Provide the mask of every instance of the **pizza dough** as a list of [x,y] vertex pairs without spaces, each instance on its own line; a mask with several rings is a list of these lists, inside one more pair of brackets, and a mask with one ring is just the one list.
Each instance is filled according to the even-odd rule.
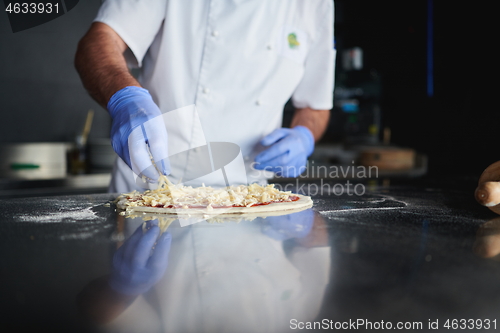
[[282,211],[299,211],[311,207],[314,201],[308,196],[280,191],[272,184],[261,186],[257,184],[233,186],[219,189],[204,186],[195,188],[189,186],[173,185],[164,179],[157,190],[150,190],[140,193],[136,191],[121,195],[117,200],[117,207],[123,210],[122,215],[130,215],[139,213],[172,214],[185,216],[202,215],[211,216],[223,214],[235,215],[248,214],[258,214]]
[[311,197],[300,195],[296,195],[299,199],[295,201],[285,202],[275,202],[263,205],[246,207],[225,207],[208,209],[206,208],[171,208],[142,206],[127,206],[128,203],[126,198],[119,200],[117,205],[120,209],[124,209],[128,213],[144,212],[147,213],[174,214],[179,215],[207,215],[230,214],[259,213],[279,211],[304,209],[312,207],[313,203]]

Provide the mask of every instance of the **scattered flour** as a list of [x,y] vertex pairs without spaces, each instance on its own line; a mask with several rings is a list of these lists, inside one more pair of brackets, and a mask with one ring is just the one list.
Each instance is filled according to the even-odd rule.
[[409,203],[397,199],[393,197],[384,195],[380,195],[380,197],[370,198],[368,200],[348,201],[349,206],[347,207],[343,205],[338,207],[335,209],[331,209],[319,211],[323,216],[331,216],[343,213],[348,213],[357,211],[392,210],[396,210],[408,207]]
[[64,222],[74,221],[89,220],[93,220],[98,218],[91,208],[93,207],[89,207],[81,210],[66,211],[54,212],[47,212],[42,215],[35,215],[21,214],[15,217],[20,222],[29,222],[46,223],[53,222],[51,223]]
[[395,210],[400,209],[405,207],[366,207],[364,208],[352,208],[342,209],[323,211],[318,212],[322,215],[323,215],[327,216],[340,213],[347,213],[357,211],[361,211],[382,210]]
[[96,206],[95,203],[85,202],[77,202],[73,200],[59,200],[45,199],[33,206],[28,210],[14,216],[14,219],[19,222],[50,223],[72,222],[81,221],[92,221],[102,219],[91,209]]
[[69,240],[80,239],[78,240],[90,238],[101,231],[100,229],[97,229],[92,231],[75,233],[67,234],[60,236],[59,239],[64,240]]

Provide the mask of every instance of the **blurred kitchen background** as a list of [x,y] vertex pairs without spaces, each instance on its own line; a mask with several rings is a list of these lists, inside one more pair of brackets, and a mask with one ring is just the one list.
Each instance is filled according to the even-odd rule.
[[[335,102],[329,127],[312,158],[317,164],[338,165],[355,163],[380,164],[383,175],[401,177],[439,177],[453,175],[476,177],[490,164],[500,159],[496,144],[500,117],[493,90],[497,80],[492,50],[496,37],[493,20],[487,19],[494,11],[494,2],[484,1],[454,3],[436,0],[377,1],[365,0],[336,0],[335,44],[337,51]],[[107,114],[85,91],[73,66],[73,60],[77,44],[94,18],[100,4],[99,0],[82,1],[70,12],[50,22],[28,30],[12,33],[6,14],[0,14],[0,101],[2,119],[0,123],[0,197],[106,192],[113,155],[109,142],[110,119]],[[286,105],[284,123],[289,122],[293,107]]]

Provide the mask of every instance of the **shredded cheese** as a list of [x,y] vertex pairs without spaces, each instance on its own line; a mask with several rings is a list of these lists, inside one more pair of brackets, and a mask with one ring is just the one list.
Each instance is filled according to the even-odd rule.
[[283,202],[292,201],[290,191],[284,192],[275,188],[273,184],[262,186],[257,184],[233,186],[217,189],[207,186],[198,187],[194,188],[190,186],[174,185],[164,176],[162,176],[157,190],[148,190],[142,193],[135,191],[119,196],[127,199],[126,205],[129,207],[137,207],[141,206],[165,208],[205,208],[208,210],[221,207],[249,207],[260,204],[264,204],[274,202]]

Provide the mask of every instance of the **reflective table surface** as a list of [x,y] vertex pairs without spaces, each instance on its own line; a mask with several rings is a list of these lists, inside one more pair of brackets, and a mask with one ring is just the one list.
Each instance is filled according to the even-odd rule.
[[465,330],[470,332],[499,330],[500,312],[500,223],[498,216],[473,201],[474,179],[462,181],[415,181],[358,187],[358,194],[319,184],[308,183],[299,190],[313,194],[314,208],[297,213],[255,218],[251,220],[217,217],[207,221],[167,218],[123,218],[109,202],[117,196],[109,194],[0,200],[1,294],[0,331],[5,332],[288,332],[303,329],[309,332],[329,330],[376,331],[389,329],[412,332]]

